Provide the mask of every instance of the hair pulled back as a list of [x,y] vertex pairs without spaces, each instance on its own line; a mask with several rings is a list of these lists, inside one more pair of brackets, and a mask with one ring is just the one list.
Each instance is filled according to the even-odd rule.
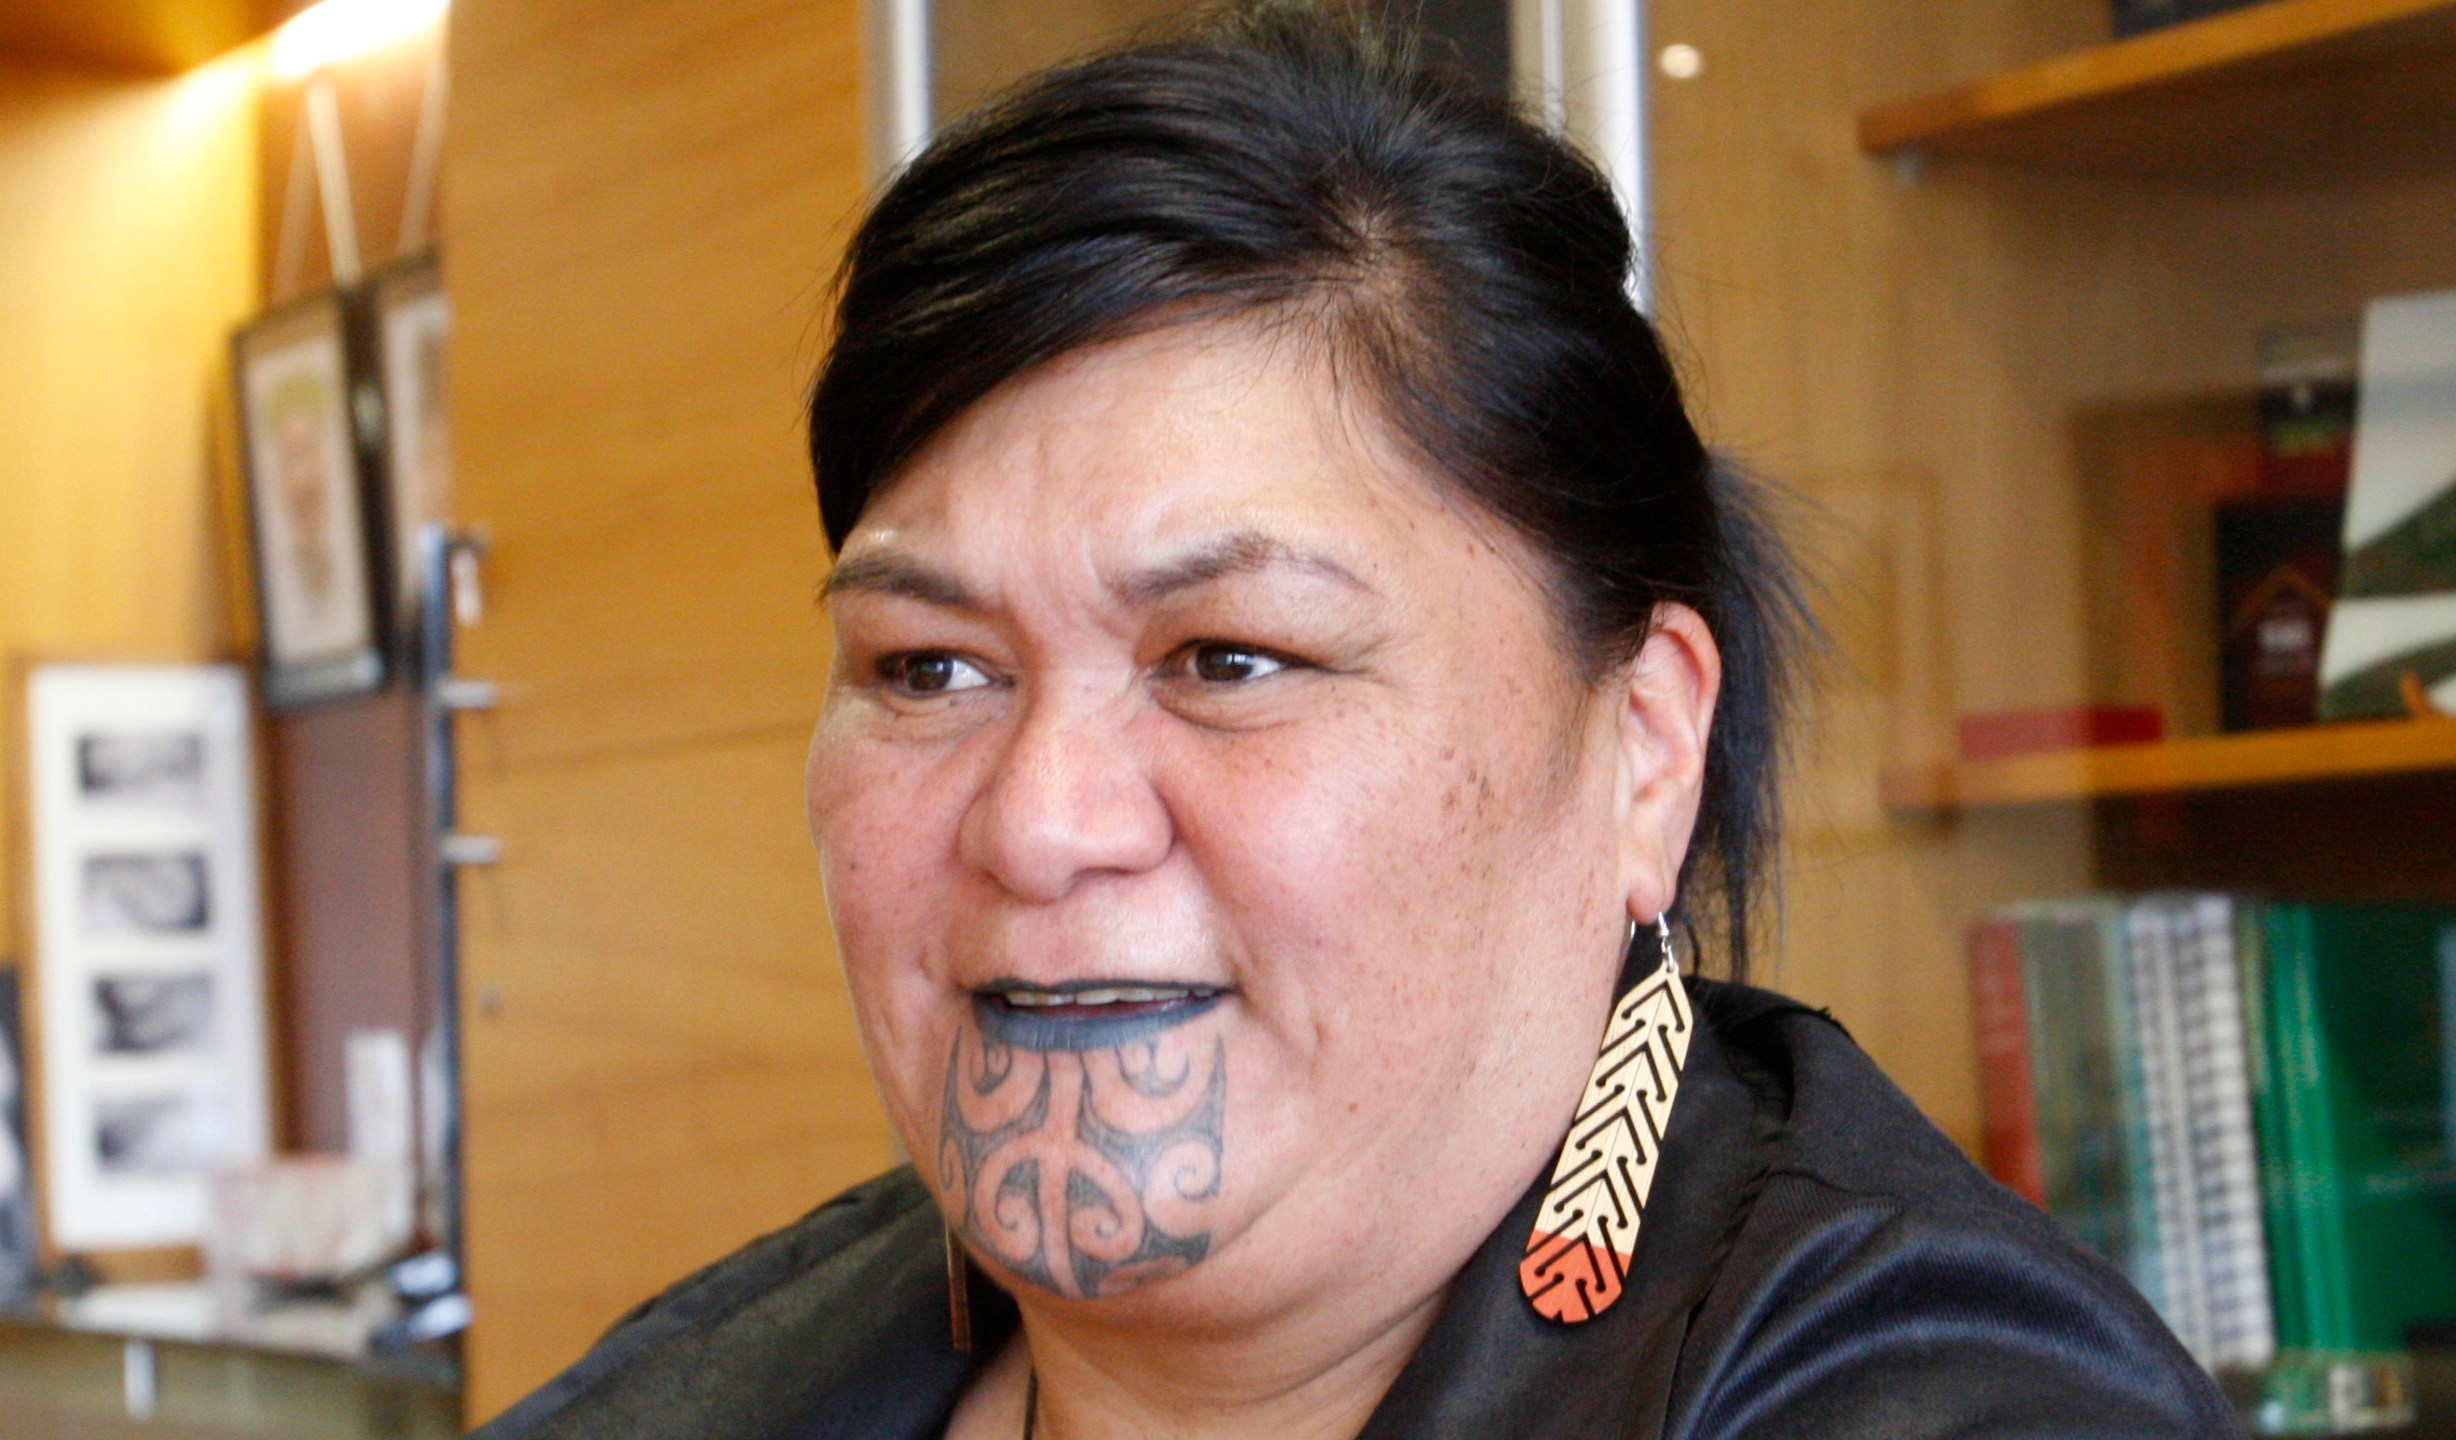
[[1780,819],[1776,791],[1787,643],[1805,624],[1788,561],[1738,479],[1715,466],[1691,422],[1665,349],[1627,294],[1633,242],[1608,180],[1586,159],[1457,72],[1426,63],[1361,19],[1303,6],[1258,5],[1036,76],[950,127],[888,186],[853,239],[840,280],[836,337],[811,395],[809,440],[827,539],[839,548],[872,497],[939,431],[1001,383],[1074,349],[1174,323],[1228,317],[1303,327],[1335,368],[1461,497],[1515,529],[1543,559],[1565,652],[1590,680],[1602,680],[1637,652],[1662,601],[1691,605],[1714,632],[1725,668],[1683,892],[1718,910],[1732,974],[1741,974]]

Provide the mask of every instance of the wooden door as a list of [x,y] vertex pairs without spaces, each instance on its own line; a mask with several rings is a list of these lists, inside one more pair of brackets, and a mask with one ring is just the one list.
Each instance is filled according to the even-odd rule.
[[890,1139],[866,1077],[839,978],[798,796],[801,756],[821,697],[826,640],[814,597],[826,561],[799,433],[799,403],[822,344],[827,284],[862,191],[855,0],[476,0],[454,7],[443,235],[455,333],[458,519],[487,535],[483,620],[462,633],[460,673],[501,683],[500,709],[462,721],[464,828],[501,837],[502,863],[464,876],[463,917],[471,1419],[485,1419],[552,1374],[633,1302],[891,1163]]

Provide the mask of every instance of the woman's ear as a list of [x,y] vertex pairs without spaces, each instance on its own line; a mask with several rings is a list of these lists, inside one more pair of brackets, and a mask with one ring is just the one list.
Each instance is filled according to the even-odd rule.
[[1631,919],[1648,924],[1671,907],[1700,805],[1711,725],[1722,677],[1720,652],[1702,616],[1687,606],[1668,602],[1658,605],[1651,633],[1614,683],[1618,702],[1620,875]]

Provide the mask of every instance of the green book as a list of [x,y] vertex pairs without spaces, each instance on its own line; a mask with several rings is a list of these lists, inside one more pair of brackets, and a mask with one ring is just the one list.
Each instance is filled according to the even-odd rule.
[[2288,1151],[2277,1057],[2268,1022],[2267,907],[2246,899],[2235,906],[2238,963],[2244,1015],[2244,1035],[2262,1183],[2265,1231],[2268,1242],[2277,1347],[2282,1350],[2306,1348],[2311,1344],[2301,1283],[2301,1244],[2293,1238],[2298,1215],[2291,1184],[2292,1170],[2284,1161]]
[[2263,1162],[2279,1169],[2287,1223],[2272,1231],[2272,1244],[2294,1252],[2277,1268],[2281,1292],[2300,1292],[2287,1328],[2305,1349],[2353,1352],[2399,1351],[2410,1324],[2456,1318],[2456,1153],[2452,1153],[2445,1065],[2444,957],[2456,952],[2456,911],[2427,907],[2279,905],[2268,914],[2263,985],[2270,1104],[2263,1107],[2262,1132],[2282,1142]]

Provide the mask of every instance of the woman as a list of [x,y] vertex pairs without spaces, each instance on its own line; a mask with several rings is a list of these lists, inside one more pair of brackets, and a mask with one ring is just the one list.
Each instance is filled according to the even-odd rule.
[[2223,1403],[2122,1281],[1968,1166],[1827,1019],[1766,994],[1681,976],[1692,942],[1716,936],[1736,974],[1770,840],[1780,644],[1791,616],[1780,558],[1706,459],[1656,337],[1625,296],[1631,241],[1603,178],[1508,110],[1318,14],[1261,10],[1034,80],[942,137],[887,190],[854,242],[810,434],[834,568],[835,673],[808,767],[811,820],[871,1066],[914,1168],[872,1182],[655,1300],[488,1436],[1239,1437],[2210,1435],[2233,1433]]

